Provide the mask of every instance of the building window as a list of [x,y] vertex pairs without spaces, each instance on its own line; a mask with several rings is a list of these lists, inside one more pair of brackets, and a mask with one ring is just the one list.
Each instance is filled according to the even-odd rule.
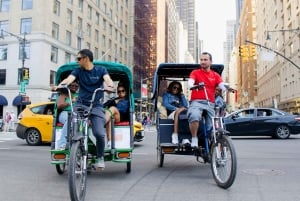
[[72,12],[69,8],[67,11],[67,22],[70,24],[72,24]]
[[72,5],[73,4],[73,0],[68,0],[68,3]]
[[59,36],[59,25],[55,23],[52,23],[52,37],[58,40]]
[[96,5],[99,9],[100,5],[100,0],[96,0]]
[[103,29],[105,32],[106,28],[106,21],[107,20],[103,19]]
[[0,85],[5,85],[6,83],[6,69],[0,69]]
[[70,46],[71,46],[71,32],[70,31],[66,31],[66,44]]
[[96,14],[96,19],[95,20],[97,25],[99,25],[100,20],[100,16],[98,12]]
[[83,11],[83,0],[78,0],[78,8],[82,13]]
[[60,16],[60,2],[57,0],[55,0],[53,9],[53,13],[58,16]]
[[99,51],[97,47],[95,47],[94,52],[94,57],[97,61],[99,58]]
[[7,45],[0,45],[0,60],[7,60]]
[[102,35],[102,47],[106,47],[106,39],[105,35]]
[[86,43],[86,48],[89,49],[90,49],[91,46],[89,42]]
[[50,70],[50,86],[54,86],[55,85],[55,81],[56,73],[55,71]]
[[22,10],[32,9],[32,0],[22,0]]
[[65,63],[67,63],[71,62],[71,54],[67,52],[65,52]]
[[98,42],[99,42],[99,31],[97,30],[95,30],[95,41]]
[[87,34],[90,38],[91,36],[91,25],[89,24],[87,24]]
[[21,34],[26,34],[31,33],[32,23],[32,18],[22,18],[21,21]]
[[[0,30],[7,31],[8,31],[8,21],[6,20],[4,21],[0,21]],[[9,35],[7,33],[3,32],[2,31],[3,36]]]
[[88,14],[87,12],[88,19],[90,19],[91,21],[92,17],[92,8],[89,4],[88,9]]
[[57,63],[58,59],[58,48],[57,48],[53,46],[51,48],[51,58],[50,58],[52,62]]
[[1,5],[0,9],[2,9],[0,11],[3,12],[8,12],[10,7],[10,0],[0,0],[0,5],[1,3],[0,7]]
[[19,59],[23,60],[24,59],[29,59],[30,57],[30,44],[29,42],[25,42],[25,45],[22,41],[19,46]]
[[82,41],[81,37],[77,37],[77,49],[79,50],[83,48],[81,48],[82,46]]

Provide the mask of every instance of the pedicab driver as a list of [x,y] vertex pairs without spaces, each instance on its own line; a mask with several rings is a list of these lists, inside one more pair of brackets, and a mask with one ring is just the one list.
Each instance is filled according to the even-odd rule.
[[214,108],[216,87],[223,89],[221,90],[226,90],[224,84],[220,75],[211,69],[212,59],[212,55],[207,52],[203,52],[200,56],[200,68],[196,69],[192,71],[189,78],[188,83],[189,88],[199,84],[199,83],[203,82],[207,91],[209,101],[209,105],[207,101],[204,90],[200,89],[196,89],[192,90],[191,95],[191,99],[190,105],[187,112],[189,124],[190,131],[192,135],[192,140],[191,147],[198,147],[198,139],[197,134],[199,126],[199,122],[202,118],[202,114],[204,110],[208,113],[205,116],[205,120],[207,129],[209,136],[212,129],[212,122],[211,118],[214,117],[215,113]]
[[[77,99],[76,104],[82,104],[86,106],[90,106],[90,101],[92,97],[94,90],[103,86],[104,81],[109,91],[113,91],[113,82],[105,68],[101,66],[94,66],[93,61],[93,53],[87,49],[83,49],[78,52],[77,59],[80,68],[75,68],[68,77],[61,82],[58,87],[63,84],[70,85],[76,78],[79,83],[79,90]],[[92,123],[92,131],[96,139],[96,146],[97,152],[98,162],[95,164],[96,168],[105,168],[104,159],[105,137],[105,132],[104,128],[105,122],[105,113],[102,104],[100,104],[99,99],[103,98],[103,92],[99,91],[96,95],[95,100],[91,114],[90,119]]]

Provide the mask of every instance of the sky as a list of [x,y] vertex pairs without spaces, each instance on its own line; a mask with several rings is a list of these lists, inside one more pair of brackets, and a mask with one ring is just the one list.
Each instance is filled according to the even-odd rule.
[[231,20],[235,20],[236,13],[235,0],[198,0],[200,5],[200,12],[198,13],[199,21],[199,39],[203,41],[203,50],[212,54],[213,59],[213,63],[223,63],[223,44],[226,39],[226,21]]

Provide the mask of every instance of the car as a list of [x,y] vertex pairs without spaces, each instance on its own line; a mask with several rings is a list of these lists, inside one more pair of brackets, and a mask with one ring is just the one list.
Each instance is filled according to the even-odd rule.
[[18,115],[19,122],[17,126],[16,131],[17,136],[21,139],[25,139],[28,145],[36,146],[42,143],[46,143],[51,142],[52,138],[53,114],[55,102],[41,102],[33,104],[27,105],[25,109]]
[[245,108],[234,112],[228,115],[224,118],[224,122],[226,127],[226,130],[230,132],[229,135],[232,136],[271,136],[278,139],[285,139],[289,138],[291,134],[300,134],[300,116],[291,114],[274,108]]
[[[27,105],[27,107],[22,111],[18,117],[19,121],[16,130],[17,137],[24,140],[25,139],[28,145],[35,146],[39,145],[43,143],[49,143],[52,141],[53,121],[53,115],[55,104],[54,100],[49,102],[43,102]],[[144,131],[141,123],[134,120],[134,141],[137,142],[143,141],[144,137]]]

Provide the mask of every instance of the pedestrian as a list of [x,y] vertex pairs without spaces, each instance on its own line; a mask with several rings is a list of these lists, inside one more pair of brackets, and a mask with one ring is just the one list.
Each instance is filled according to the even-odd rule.
[[9,127],[9,131],[14,131],[15,127],[14,129],[15,117],[15,115],[13,111],[11,111],[11,113],[9,115],[9,123],[8,121]]

